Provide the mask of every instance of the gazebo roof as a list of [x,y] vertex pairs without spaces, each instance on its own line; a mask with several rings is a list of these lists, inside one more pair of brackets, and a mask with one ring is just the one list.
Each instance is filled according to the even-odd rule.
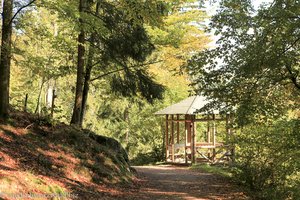
[[[176,114],[188,114],[193,115],[198,113],[200,113],[196,111],[204,107],[209,101],[203,96],[192,96],[180,101],[180,102],[167,107],[155,113],[157,115],[162,115],[171,114],[169,115]],[[217,114],[219,113],[219,111],[213,110],[212,113]]]

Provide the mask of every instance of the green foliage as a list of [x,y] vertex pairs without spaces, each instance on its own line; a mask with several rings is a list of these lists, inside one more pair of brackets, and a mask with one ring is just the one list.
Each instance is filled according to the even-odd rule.
[[[75,51],[75,44],[73,43],[74,35],[71,31],[72,28],[66,23],[58,19],[57,14],[42,8],[40,8],[35,11],[26,11],[19,19],[16,26],[17,32],[15,36],[16,40],[14,44],[14,54],[15,52],[14,62],[12,66],[12,73],[11,96],[13,105],[23,106],[25,95],[28,94],[27,110],[30,112],[35,112],[37,106],[40,106],[40,110],[46,115],[48,112],[49,105],[46,105],[46,95],[50,86],[55,87],[56,81],[73,73],[72,67],[74,66],[74,62],[72,55]],[[37,99],[40,99],[39,105],[37,105]]]
[[[163,158],[163,141],[162,122],[160,118],[152,114],[158,110],[179,101],[188,96],[188,78],[186,74],[174,74],[196,49],[203,49],[209,40],[204,34],[198,23],[206,18],[205,12],[200,9],[199,5],[196,0],[144,1],[99,1],[97,13],[96,5],[97,1],[89,2],[83,13],[79,14],[77,1],[60,1],[48,0],[41,3],[37,1],[34,9],[28,9],[17,18],[14,34],[15,41],[12,71],[11,92],[12,105],[23,110],[25,95],[28,94],[27,111],[32,112],[36,111],[50,122],[57,120],[64,122],[70,122],[75,90],[77,53],[77,36],[80,29],[78,21],[81,16],[86,38],[85,47],[86,51],[85,64],[93,66],[91,77],[89,95],[84,123],[84,127],[119,140],[129,152],[131,159],[145,156],[157,162]],[[49,91],[55,87],[56,94],[53,120],[50,114],[50,106],[48,102]],[[75,136],[68,141],[77,146],[79,138]]]
[[[97,114],[99,120],[97,124],[94,124],[88,120],[86,122],[87,126],[91,125],[90,129],[91,128],[108,136],[113,137],[120,141],[129,153],[130,158],[135,158],[140,152],[140,154],[152,152],[155,149],[162,149],[162,133],[160,129],[161,125],[161,120],[152,114],[158,109],[158,106],[162,106],[157,101],[152,105],[143,100],[142,101],[137,98],[123,99],[116,99],[112,97],[107,98],[103,98],[103,103],[99,102],[101,106],[100,107]],[[86,111],[90,113],[90,110]]]
[[209,97],[212,101],[207,107],[215,107],[228,111],[235,112],[235,128],[241,128],[233,141],[236,145],[236,159],[237,163],[236,178],[258,193],[256,198],[269,199],[299,199],[299,152],[299,115],[296,114],[300,108],[299,101],[300,90],[299,51],[299,22],[300,5],[298,1],[273,1],[272,3],[261,5],[256,11],[250,1],[221,0],[219,4],[219,8],[216,15],[212,17],[209,30],[215,33],[218,37],[215,48],[205,50],[193,56],[186,66],[193,80],[193,86],[197,93]]
[[237,163],[236,179],[242,182],[257,192],[262,199],[299,199],[300,176],[299,172],[300,168],[300,151],[299,147],[300,135],[300,120],[282,120],[272,123],[274,124],[253,124],[245,127],[235,136],[236,150],[236,159]]
[[119,74],[120,75],[115,75],[112,77],[111,86],[112,91],[123,96],[131,96],[135,95],[140,94],[141,97],[145,98],[148,102],[153,103],[154,99],[162,99],[162,95],[164,91],[164,87],[160,84],[155,82],[145,71],[146,70],[136,70],[136,72],[129,71],[125,70],[125,76],[123,77]]
[[227,105],[226,109],[236,109],[238,124],[243,125],[249,123],[254,120],[260,119],[264,116],[268,118],[278,118],[289,109],[300,105],[298,100],[300,90],[299,79],[300,75],[299,66],[299,28],[299,2],[287,2],[275,1],[272,4],[263,6],[256,10],[252,7],[250,1],[221,1],[219,11],[212,19],[210,26],[210,30],[214,31],[219,37],[215,48],[204,51],[193,57],[188,65],[194,80],[194,86],[198,93],[201,93],[215,100],[213,104],[219,108],[223,104]]
[[153,56],[162,61],[161,65],[167,69],[171,71],[178,70],[174,72],[178,72],[180,70],[180,66],[186,63],[189,58],[196,52],[203,50],[206,46],[210,40],[206,35],[205,37],[201,24],[207,17],[206,13],[201,8],[201,2],[193,0],[189,1],[174,1],[172,0],[165,3],[169,6],[169,12],[163,18],[163,26],[154,27],[148,26],[146,27],[148,31],[152,41],[157,48]]

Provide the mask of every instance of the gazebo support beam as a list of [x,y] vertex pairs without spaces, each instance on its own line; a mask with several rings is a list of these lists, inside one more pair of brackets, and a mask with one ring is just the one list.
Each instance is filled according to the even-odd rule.
[[229,141],[229,136],[231,131],[229,125],[230,121],[229,121],[230,119],[230,115],[228,114],[226,114],[226,143],[230,142]]
[[[185,122],[185,133],[184,137],[185,139],[185,144],[184,148],[185,146],[184,150],[185,164],[187,164],[187,136],[188,132],[187,127],[188,129],[187,124],[187,122]],[[185,117],[185,120],[187,120],[187,115],[183,116]]]
[[169,157],[168,150],[169,142],[168,137],[169,139],[168,135],[168,131],[169,133],[168,128],[168,115],[166,115],[166,125],[165,123],[166,128],[165,131],[166,129],[165,138],[166,152],[165,157],[166,155],[166,162],[168,159],[168,155]]
[[210,117],[208,113],[207,120],[207,142],[210,143],[211,142],[210,135],[211,137],[210,126],[209,120],[210,122]]
[[[191,121],[193,120],[178,119],[174,119],[172,120],[170,119],[167,121],[172,122],[170,121],[177,122],[193,122]],[[213,121],[210,119],[194,119],[193,121],[196,122],[202,122]],[[216,118],[215,121],[226,121],[226,119],[224,118]]]
[[213,146],[217,145],[216,144],[216,131],[215,118],[215,114],[213,114],[213,124],[211,125],[213,125],[212,129],[213,137]]
[[[180,142],[180,130],[179,121],[177,121],[177,144],[181,143]],[[179,120],[179,116],[180,117],[178,113],[177,115],[177,120]]]
[[192,118],[191,127],[190,126],[191,130],[191,157],[192,163],[195,163],[195,131],[194,120],[195,116],[193,114]]
[[172,119],[171,124],[171,142],[172,146],[171,144],[172,152],[172,162],[176,161],[175,160],[175,155],[174,157],[175,152],[174,141],[175,141],[174,138],[174,116],[172,113],[171,117],[171,121]]
[[[215,118],[215,114],[213,114],[213,122],[212,127],[213,125],[212,129],[213,137],[213,145],[215,148],[216,144],[216,129]],[[212,151],[213,155],[212,159],[214,163],[216,155],[216,150],[214,147]]]

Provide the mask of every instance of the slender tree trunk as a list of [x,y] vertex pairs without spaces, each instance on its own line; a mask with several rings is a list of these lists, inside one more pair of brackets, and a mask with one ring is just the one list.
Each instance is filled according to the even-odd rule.
[[42,78],[41,82],[40,89],[37,101],[36,109],[35,110],[35,114],[38,112],[39,117],[41,113],[41,108],[40,104],[41,100],[41,96],[43,88],[44,82],[45,84],[44,78]]
[[8,116],[9,110],[9,92],[10,76],[11,54],[11,46],[12,40],[11,42],[12,28],[12,23],[11,23],[13,7],[13,0],[4,0],[3,4],[2,21],[2,37],[1,46],[0,67],[0,118],[5,120]]
[[54,87],[52,91],[52,97],[51,108],[51,112],[50,115],[52,119],[54,115],[55,101],[56,95],[56,91]]
[[131,107],[130,104],[125,108],[124,113],[124,121],[127,123],[127,127],[125,131],[126,131],[125,134],[126,134],[125,137],[126,146],[126,150],[129,151],[129,139],[130,131],[129,126],[130,122],[129,113],[130,115],[129,111]]
[[[82,125],[86,109],[86,105],[88,96],[90,82],[91,76],[92,66],[94,54],[94,49],[93,45],[90,45],[88,58],[87,60],[87,64],[86,71],[84,79],[83,95],[82,102],[82,108],[80,118],[80,124]],[[94,32],[91,36],[91,43],[93,44],[95,40],[95,36]]]
[[[83,21],[80,17],[79,21],[81,28],[80,34],[78,36],[78,52],[77,71],[77,76],[76,87],[75,100],[73,112],[72,117],[71,124],[75,124],[80,126],[80,118],[82,107],[83,89],[84,69],[84,61],[85,49],[84,45],[85,41],[85,34],[83,28]],[[82,15],[84,7],[84,1],[86,0],[80,0],[79,5],[79,11]]]
[[82,104],[82,109],[80,115],[80,124],[82,127],[83,122],[86,109],[86,104],[88,96],[90,80],[91,75],[91,71],[92,67],[87,67],[84,81],[83,93]]
[[28,97],[28,93],[25,95],[24,106],[23,110],[26,112],[27,112],[27,107]]
[[82,99],[82,107],[80,115],[80,124],[82,127],[83,122],[86,109],[86,105],[88,96],[90,80],[91,76],[91,72],[92,68],[91,66],[87,66],[84,80],[83,94]]
[[[85,73],[83,90],[82,103],[81,111],[80,116],[80,126],[82,126],[86,109],[87,100],[88,96],[89,89],[91,76],[91,72],[93,67],[94,49],[93,45],[95,41],[96,34],[94,33],[92,33],[90,41],[91,44],[89,48],[89,53],[87,61],[86,71]],[[97,3],[96,6],[96,14],[98,14],[99,10],[99,3]]]

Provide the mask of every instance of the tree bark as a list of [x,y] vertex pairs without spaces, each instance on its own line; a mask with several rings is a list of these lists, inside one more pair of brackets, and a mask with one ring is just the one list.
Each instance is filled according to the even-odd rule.
[[11,41],[12,29],[12,23],[11,23],[13,7],[13,0],[4,0],[3,4],[2,23],[2,37],[1,46],[0,67],[0,119],[4,119],[8,118],[9,108],[9,94],[10,76],[11,54],[11,47],[12,39]]
[[[83,90],[82,99],[82,104],[80,116],[80,126],[82,126],[86,109],[87,100],[88,96],[89,89],[91,78],[91,72],[94,65],[93,66],[93,61],[95,50],[93,46],[94,43],[96,38],[96,33],[92,33],[91,36],[90,42],[91,44],[89,48],[89,54],[87,60],[86,72],[85,73]],[[98,14],[99,10],[99,3],[97,3],[96,6],[96,14]]]
[[56,91],[54,87],[52,91],[52,97],[51,108],[51,112],[50,115],[52,119],[54,115],[55,101],[56,95]]
[[[75,100],[73,112],[72,117],[71,124],[79,125],[80,127],[80,117],[82,108],[83,90],[84,69],[84,63],[85,49],[84,45],[85,41],[85,33],[83,29],[83,20],[81,16],[79,20],[81,30],[78,36],[78,51],[77,70],[76,90],[75,96]],[[79,11],[82,15],[84,7],[84,1],[86,0],[80,0],[79,5]]]
[[36,108],[34,113],[36,114],[37,112],[40,117],[41,114],[41,107],[40,103],[41,105],[40,101],[41,103],[41,98],[43,87],[45,82],[44,77],[43,77],[41,81],[40,88],[38,96]]
[[[85,113],[86,109],[86,105],[88,96],[90,81],[91,77],[92,65],[92,61],[94,54],[94,50],[91,44],[89,51],[89,55],[88,57],[86,71],[84,79],[83,93],[82,100],[82,107],[80,115],[80,125],[82,126]],[[94,41],[94,34],[92,34],[91,41],[91,42]]]
[[27,112],[27,108],[28,96],[28,92],[25,96],[24,105],[23,111],[26,112]]
[[129,126],[130,122],[129,113],[130,115],[129,111],[131,107],[130,103],[125,109],[124,112],[124,120],[127,125],[127,127],[125,131],[125,135],[126,133],[125,137],[126,147],[126,151],[129,151],[129,139],[130,131]]

